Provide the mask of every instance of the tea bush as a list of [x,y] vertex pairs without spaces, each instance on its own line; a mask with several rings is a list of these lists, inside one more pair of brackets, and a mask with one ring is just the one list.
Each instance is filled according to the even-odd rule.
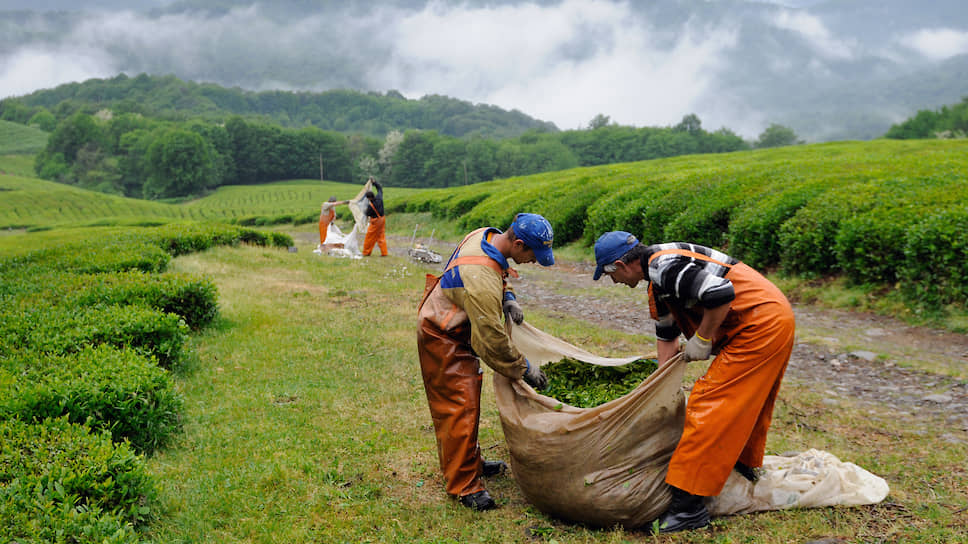
[[72,423],[82,423],[97,431],[109,431],[115,441],[128,440],[136,450],[149,454],[164,445],[180,426],[178,414],[182,406],[182,399],[175,391],[167,371],[159,367],[156,362],[132,350],[103,345],[96,347],[85,347],[71,355],[47,355],[34,351],[14,353],[0,359],[0,418],[34,422],[64,416]]
[[162,367],[171,368],[181,363],[189,328],[179,316],[140,306],[99,305],[88,307],[64,307],[13,309],[0,313],[0,344],[5,344],[8,349],[34,350],[42,353],[57,354],[77,353],[86,346],[106,344],[121,348],[128,347],[145,356],[155,358]]
[[125,444],[114,444],[108,434],[93,434],[86,428],[60,418],[33,425],[15,420],[0,421],[0,539],[5,542],[41,542],[64,543],[86,542],[133,543],[138,541],[136,529],[151,520],[155,513],[157,490],[140,456]]
[[903,292],[907,294],[913,305],[923,307],[938,308],[948,304],[964,304],[968,298],[968,206],[962,206],[946,210],[941,210],[927,216],[908,230],[904,242],[904,263],[898,274]]

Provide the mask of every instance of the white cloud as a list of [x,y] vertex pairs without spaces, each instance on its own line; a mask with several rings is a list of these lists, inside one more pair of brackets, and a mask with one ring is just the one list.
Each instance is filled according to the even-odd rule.
[[968,53],[968,31],[963,31],[944,28],[937,29],[924,29],[904,36],[899,40],[901,44],[916,51],[922,55],[932,60],[943,60],[958,55]]
[[392,30],[394,49],[392,62],[371,72],[374,87],[395,88],[412,97],[434,92],[521,110],[535,118],[551,120],[564,129],[581,127],[601,112],[616,121],[637,126],[671,124],[699,108],[701,99],[725,61],[722,57],[737,41],[732,30],[709,28],[683,31],[671,49],[658,43],[666,37],[640,24],[629,24],[635,16],[629,4],[604,1],[566,0],[557,6],[520,5],[478,9],[448,8],[440,4],[402,19]]
[[779,28],[795,32],[802,36],[817,53],[826,58],[837,60],[849,60],[855,57],[856,42],[849,40],[838,39],[826,27],[821,19],[805,12],[785,10],[781,10],[771,20],[772,24]]
[[118,69],[109,55],[98,49],[93,48],[62,45],[60,46],[29,46],[18,49],[8,56],[0,59],[0,97],[25,95],[42,88],[54,87],[63,83],[117,75]]

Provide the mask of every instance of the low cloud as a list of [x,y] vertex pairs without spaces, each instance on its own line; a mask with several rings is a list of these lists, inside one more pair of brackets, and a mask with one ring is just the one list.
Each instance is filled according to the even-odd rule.
[[40,89],[53,87],[67,82],[82,81],[93,78],[111,77],[117,74],[118,69],[110,55],[97,48],[79,47],[71,47],[63,45],[49,46],[34,45],[21,48],[0,59],[0,97],[25,95]]
[[772,18],[771,23],[778,28],[794,32],[801,36],[815,52],[825,58],[835,60],[848,60],[854,58],[857,45],[854,41],[839,39],[832,34],[820,18],[805,12],[785,10],[781,10]]
[[963,54],[968,54],[968,31],[964,31],[942,28],[940,29],[925,29],[906,35],[899,40],[901,44],[916,51],[923,56],[931,60],[937,61]]
[[702,98],[714,82],[717,67],[724,65],[723,54],[736,44],[736,32],[721,28],[685,29],[671,47],[660,43],[668,37],[647,26],[628,24],[635,17],[629,5],[603,1],[568,0],[559,5],[545,7],[532,4],[470,10],[438,6],[403,18],[392,31],[394,47],[391,62],[370,74],[375,87],[397,88],[408,96],[438,93],[520,110],[538,118],[554,121],[561,128],[579,128],[601,112],[624,125],[663,125],[678,122],[684,114],[701,109]]

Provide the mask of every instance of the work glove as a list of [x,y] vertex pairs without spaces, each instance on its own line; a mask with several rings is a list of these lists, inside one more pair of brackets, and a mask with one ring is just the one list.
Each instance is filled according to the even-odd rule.
[[538,365],[530,365],[530,362],[526,360],[527,368],[523,378],[526,383],[536,390],[541,390],[547,387],[548,383],[548,379]]
[[520,325],[524,320],[524,315],[521,306],[513,299],[504,300],[503,307],[503,311],[507,317],[517,325]]
[[686,362],[704,360],[708,359],[711,356],[712,346],[711,340],[705,339],[698,334],[694,334],[687,342],[683,351],[683,357]]

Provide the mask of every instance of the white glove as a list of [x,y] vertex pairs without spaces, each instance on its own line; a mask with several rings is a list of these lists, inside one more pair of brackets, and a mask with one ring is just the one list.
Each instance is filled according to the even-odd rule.
[[524,315],[521,307],[514,299],[510,299],[503,302],[503,311],[508,319],[512,320],[516,325],[520,325],[524,320]]
[[709,358],[711,354],[712,346],[711,340],[704,339],[695,333],[686,343],[683,353],[683,357],[686,362],[704,360]]
[[538,365],[532,365],[528,362],[528,367],[522,379],[529,385],[536,390],[541,390],[547,387],[548,383],[548,379]]

